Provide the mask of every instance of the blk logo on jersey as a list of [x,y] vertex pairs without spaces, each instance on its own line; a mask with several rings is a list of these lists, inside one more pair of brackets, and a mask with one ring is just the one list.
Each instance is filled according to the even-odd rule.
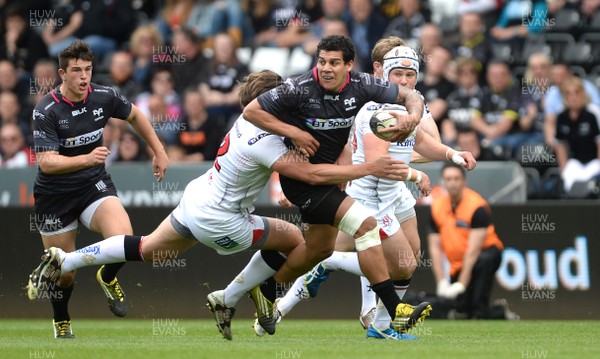
[[63,139],[60,140],[61,146],[69,148],[84,146],[95,142],[101,139],[103,132],[103,127],[101,129],[74,137]]
[[308,127],[314,130],[330,130],[334,129],[347,128],[351,127],[354,121],[354,116],[348,118],[340,118],[326,119],[310,118],[306,119],[306,123]]
[[73,110],[72,112],[72,116],[77,116],[81,114],[86,113],[87,111],[86,107],[84,107],[78,110]]

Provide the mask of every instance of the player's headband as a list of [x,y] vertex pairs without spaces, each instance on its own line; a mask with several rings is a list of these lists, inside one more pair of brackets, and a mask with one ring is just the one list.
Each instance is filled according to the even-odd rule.
[[391,71],[395,68],[403,68],[407,69],[414,70],[418,77],[419,69],[419,62],[418,57],[416,53],[412,48],[405,46],[398,46],[389,51],[384,57],[383,64],[384,79],[389,81],[389,75]]

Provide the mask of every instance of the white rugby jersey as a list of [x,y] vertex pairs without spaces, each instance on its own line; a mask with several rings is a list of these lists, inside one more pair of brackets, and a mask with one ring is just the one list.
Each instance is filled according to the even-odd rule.
[[233,211],[247,210],[250,212],[254,209],[252,205],[258,195],[268,182],[272,172],[271,167],[281,156],[288,152],[283,142],[283,138],[269,133],[251,124],[240,116],[236,121],[231,129],[225,137],[218,151],[213,167],[197,180],[194,185],[201,186],[202,192],[206,194],[196,200],[209,206],[214,206]]
[[[400,194],[405,184],[403,181],[398,181],[380,178],[370,175],[352,181],[351,185],[347,187],[346,192],[353,198],[364,202],[373,203],[389,203],[394,201]],[[363,139],[366,134],[373,133],[370,127],[370,120],[374,112],[380,109],[384,108],[388,110],[407,110],[404,106],[393,104],[380,104],[372,101],[365,104],[358,113],[355,119],[354,129],[350,139],[353,150],[352,160],[353,164],[365,163],[364,143]],[[390,142],[388,153],[392,158],[403,161],[409,165],[415,142],[417,126],[409,136],[402,142]],[[427,105],[425,105],[422,120],[431,116]]]

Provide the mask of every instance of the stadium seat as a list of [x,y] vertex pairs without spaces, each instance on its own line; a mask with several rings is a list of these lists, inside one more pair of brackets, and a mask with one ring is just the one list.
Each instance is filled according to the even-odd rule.
[[561,58],[561,56],[565,49],[568,44],[575,43],[575,39],[573,35],[569,33],[561,33],[555,32],[557,33],[546,33],[544,36],[544,40],[546,44],[550,46],[551,50],[551,56],[555,61]]
[[459,17],[457,16],[443,16],[440,21],[439,25],[438,25],[441,31],[444,36],[452,35],[457,33],[459,28]]
[[526,42],[523,48],[519,63],[522,64],[526,64],[528,59],[531,55],[539,53],[543,53],[549,56],[552,56],[551,52],[551,47],[547,44],[543,42]]
[[588,26],[587,30],[591,32],[600,32],[600,12],[598,11],[596,11],[596,12],[591,19],[591,20]]
[[567,9],[563,8],[556,13],[554,17],[554,25],[547,30],[554,32],[578,33],[581,27],[581,16],[577,10],[573,9]]
[[291,52],[287,67],[285,76],[291,76],[300,74],[308,70],[312,64],[313,60],[313,57],[305,53],[301,47],[295,47]]
[[582,34],[582,35],[578,41],[586,43],[590,44],[592,51],[592,57],[594,62],[596,63],[600,63],[600,32],[595,32],[597,33],[588,33]]
[[592,64],[592,55],[591,48],[590,44],[578,42],[579,43],[573,43],[567,44],[562,54],[562,61],[570,65],[579,65],[589,69]]
[[527,181],[527,199],[538,199],[541,195],[541,181],[539,173],[537,169],[533,167],[522,167],[526,175]]
[[236,50],[236,55],[239,61],[244,64],[248,65],[251,59],[252,55],[252,49],[249,47],[241,47]]
[[253,72],[269,69],[283,76],[286,71],[287,64],[289,57],[289,49],[285,48],[263,47],[258,47],[254,52],[248,66],[250,71]]

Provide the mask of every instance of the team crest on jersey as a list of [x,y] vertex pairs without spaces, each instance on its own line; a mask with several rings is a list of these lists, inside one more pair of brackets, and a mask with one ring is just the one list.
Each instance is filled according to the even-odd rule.
[[225,237],[224,237],[215,241],[215,245],[216,244],[225,249],[231,249],[238,246],[240,244],[232,240],[227,236]]

